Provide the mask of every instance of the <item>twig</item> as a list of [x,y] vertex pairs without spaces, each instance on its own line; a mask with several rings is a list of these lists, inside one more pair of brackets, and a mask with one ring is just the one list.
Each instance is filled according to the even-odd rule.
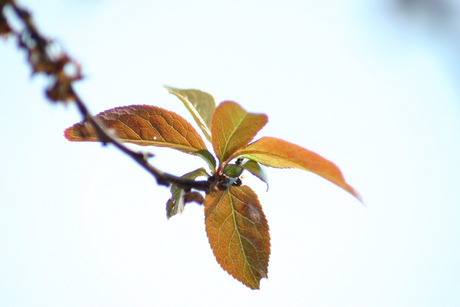
[[[147,159],[150,155],[140,152],[134,151],[127,147],[120,141],[110,134],[100,121],[89,112],[88,108],[74,89],[72,83],[82,78],[80,71],[80,66],[64,52],[54,58],[49,52],[50,48],[53,41],[44,37],[37,29],[34,24],[31,14],[26,10],[17,5],[14,0],[0,0],[0,35],[6,36],[10,33],[17,38],[19,43],[19,48],[25,50],[28,56],[28,61],[32,68],[34,75],[38,73],[43,73],[49,77],[50,81],[49,87],[46,90],[46,95],[51,102],[59,102],[63,103],[74,102],[77,106],[83,120],[89,122],[94,128],[100,141],[104,144],[112,144],[118,149],[130,157],[153,176],[154,176],[158,184],[166,186],[173,184],[185,189],[195,189],[208,193],[215,187],[215,182],[211,180],[205,181],[197,181],[186,179],[161,171],[150,164]],[[10,6],[24,26],[23,32],[16,32],[9,26],[8,21],[2,10],[7,6]],[[70,76],[64,72],[64,68],[68,65],[73,65],[77,71],[76,75]]]

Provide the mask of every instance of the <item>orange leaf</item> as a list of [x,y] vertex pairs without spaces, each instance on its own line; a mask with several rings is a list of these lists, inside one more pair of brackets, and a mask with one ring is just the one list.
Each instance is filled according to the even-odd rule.
[[264,165],[279,168],[297,168],[312,172],[328,180],[350,193],[362,202],[362,200],[358,192],[353,189],[345,180],[340,170],[335,164],[315,153],[297,145],[288,142],[283,140],[271,137],[264,137],[259,140],[236,152],[234,156],[240,156],[248,158]]
[[216,259],[223,269],[225,270],[235,278],[252,289],[259,289],[260,278],[267,278],[270,249],[270,240],[268,223],[263,212],[256,194],[248,186],[231,186],[228,190],[215,192],[206,195],[205,202],[205,215],[206,229],[210,244]]
[[219,158],[221,163],[225,163],[235,151],[247,145],[261,128],[267,123],[268,119],[265,114],[248,113],[240,106],[237,103],[229,101],[224,101],[215,110],[211,125],[212,141],[215,153]]
[[[192,126],[182,117],[174,113],[158,107],[142,105],[134,105],[132,106],[120,107],[105,111],[95,116],[108,128],[112,130],[118,138],[125,142],[146,146],[151,145],[155,146],[170,147],[188,153],[195,153],[198,151],[206,150],[205,144],[200,136]],[[65,130],[65,137],[71,141],[99,141],[96,133],[93,127],[88,123],[79,123]]]

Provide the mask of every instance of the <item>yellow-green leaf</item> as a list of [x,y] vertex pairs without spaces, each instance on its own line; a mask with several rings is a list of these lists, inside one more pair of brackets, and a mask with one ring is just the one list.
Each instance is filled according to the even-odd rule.
[[216,168],[216,162],[214,156],[207,150],[204,150],[200,151],[194,152],[194,154],[200,157],[207,163],[210,168],[212,172],[214,172]]
[[179,98],[184,104],[189,111],[204,134],[207,139],[211,142],[211,131],[210,133],[211,122],[216,105],[215,101],[213,96],[205,92],[199,90],[191,89],[179,89],[167,86],[164,87],[168,89],[169,93],[173,94]]
[[265,183],[266,183],[267,187],[267,191],[269,186],[268,182],[268,178],[263,167],[258,163],[252,160],[249,160],[244,163],[241,166],[248,171]]
[[267,278],[269,257],[270,253],[270,240],[268,223],[263,212],[256,194],[248,186],[231,186],[228,190],[215,192],[206,195],[205,200],[205,217],[206,229],[210,244],[217,261],[221,266],[225,270],[235,278],[252,289],[259,289],[260,279]]
[[247,170],[262,181],[267,184],[267,191],[268,189],[268,178],[263,167],[258,163],[252,160],[247,160],[247,161],[241,164],[228,164],[224,169],[224,174],[231,177],[238,177],[242,175],[243,170]]
[[362,202],[359,193],[346,182],[340,170],[335,164],[330,161],[311,151],[299,146],[280,139],[269,137],[264,137],[259,140],[238,151],[235,155],[245,157],[264,165],[279,168],[297,168],[312,172],[330,181],[348,192]]
[[[166,208],[166,214],[168,219],[177,214],[182,214],[185,208],[186,201],[184,197],[186,196],[186,191],[178,186],[173,184],[170,190],[171,194],[171,198],[167,201]],[[205,177],[209,177],[209,176],[203,167],[194,171],[187,173],[180,178],[195,180],[196,178],[201,176]]]
[[247,145],[254,137],[259,130],[267,123],[268,119],[265,114],[249,113],[236,103],[229,101],[224,101],[215,110],[211,125],[212,139],[214,150],[221,163],[226,163],[237,150]]
[[[105,111],[95,116],[108,128],[112,130],[121,141],[135,144],[145,146],[149,145],[173,148],[194,155],[207,149],[201,137],[196,131],[191,124],[177,114],[158,107],[142,105],[134,105],[132,106],[120,107]],[[85,122],[79,123],[65,130],[65,137],[71,141],[99,141],[96,133],[91,124]]]
[[232,164],[228,164],[224,169],[224,174],[230,177],[237,177],[241,176],[241,175],[244,170],[244,168],[240,166],[242,165]]

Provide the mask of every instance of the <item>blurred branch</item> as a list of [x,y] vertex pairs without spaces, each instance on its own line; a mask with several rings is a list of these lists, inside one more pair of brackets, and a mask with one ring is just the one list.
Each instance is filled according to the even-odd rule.
[[[104,145],[111,144],[134,160],[142,167],[155,177],[158,184],[168,186],[172,184],[185,189],[195,189],[209,193],[215,184],[213,181],[197,181],[185,179],[176,176],[162,171],[149,164],[147,159],[153,155],[146,153],[134,151],[127,147],[109,132],[105,128],[96,118],[92,116],[86,105],[74,89],[73,82],[83,79],[82,78],[80,65],[63,51],[53,55],[52,51],[55,46],[53,40],[46,38],[37,30],[30,12],[20,6],[13,0],[0,0],[0,35],[7,39],[10,34],[18,39],[18,47],[26,52],[27,56],[27,60],[31,67],[33,76],[39,73],[46,75],[49,82],[45,92],[48,99],[54,103],[75,103],[84,121],[88,122],[93,126],[97,133],[99,139]],[[8,6],[11,9],[19,20],[23,27],[22,30],[16,31],[11,27],[5,14],[5,10]]]

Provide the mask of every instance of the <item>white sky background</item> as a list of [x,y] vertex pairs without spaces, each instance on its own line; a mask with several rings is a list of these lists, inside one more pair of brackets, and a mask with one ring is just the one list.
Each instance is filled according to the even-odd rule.
[[[184,88],[197,88],[213,94],[218,102],[227,99],[239,102],[247,111],[267,113],[270,121],[260,135],[277,136],[313,150],[336,163],[342,169],[348,182],[361,192],[367,207],[323,178],[302,171],[266,169],[271,183],[269,192],[257,179],[245,179],[257,192],[270,225],[272,250],[268,280],[262,280],[260,291],[251,291],[222,270],[215,260],[205,235],[203,207],[189,204],[183,214],[166,221],[165,204],[169,196],[168,188],[157,186],[151,176],[114,148],[88,143],[70,143],[64,139],[62,130],[80,120],[76,108],[50,105],[43,97],[43,78],[30,79],[30,70],[12,40],[0,43],[0,137],[2,141],[0,153],[0,306],[460,306],[460,161],[460,101],[458,84],[460,57],[452,34],[432,26],[421,16],[406,16],[384,1],[90,1],[21,1],[33,11],[39,27],[45,34],[59,39],[66,50],[82,64],[86,79],[78,84],[78,91],[94,113],[117,106],[147,103],[175,111],[192,120],[179,100],[165,91],[163,84]],[[166,149],[152,148],[154,165],[178,175],[205,165],[199,159]]]

